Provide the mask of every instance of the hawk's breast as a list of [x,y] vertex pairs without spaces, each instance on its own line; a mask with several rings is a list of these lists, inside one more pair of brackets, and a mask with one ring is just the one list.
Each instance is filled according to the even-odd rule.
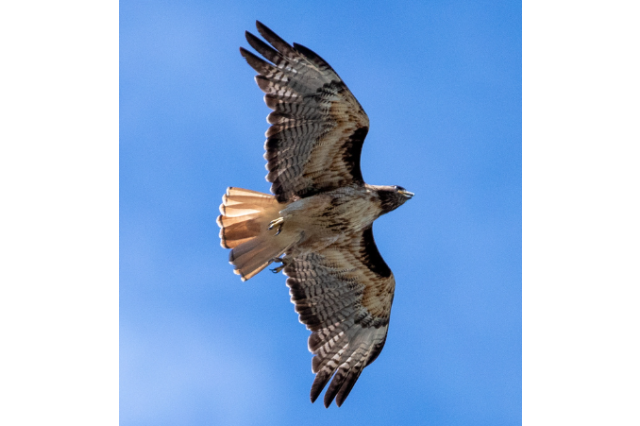
[[307,235],[312,234],[316,236],[330,236],[348,233],[359,232],[370,226],[381,213],[380,204],[375,192],[365,187],[355,185],[340,188],[295,201],[281,212],[285,218],[285,224],[288,219],[304,230]]

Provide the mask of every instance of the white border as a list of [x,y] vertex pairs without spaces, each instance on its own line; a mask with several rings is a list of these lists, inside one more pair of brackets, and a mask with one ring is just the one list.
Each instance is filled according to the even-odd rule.
[[638,249],[640,208],[640,177],[638,171],[639,119],[638,12],[630,2],[591,3],[537,1],[523,4],[523,422],[528,425],[605,424],[639,424],[640,420],[637,407],[640,396],[637,384],[640,378],[638,295],[640,253]]
[[58,2],[4,2],[0,9],[0,26],[2,49],[2,120],[0,140],[0,166],[2,193],[0,304],[2,347],[1,397],[0,424],[48,424],[53,420],[67,424],[117,424],[118,412],[118,2]]

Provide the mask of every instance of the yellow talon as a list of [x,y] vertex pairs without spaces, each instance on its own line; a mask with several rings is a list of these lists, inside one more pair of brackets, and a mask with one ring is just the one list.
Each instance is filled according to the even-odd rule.
[[268,230],[272,230],[275,226],[278,226],[278,229],[275,235],[277,235],[281,232],[284,221],[285,220],[281,217],[277,218],[278,219],[273,220],[269,223]]

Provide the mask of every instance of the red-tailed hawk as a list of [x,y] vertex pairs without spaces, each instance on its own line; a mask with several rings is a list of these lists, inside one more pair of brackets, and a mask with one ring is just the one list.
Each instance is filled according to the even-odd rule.
[[369,126],[368,117],[358,102],[334,70],[314,52],[298,44],[290,45],[258,21],[257,30],[271,46],[247,32],[247,41],[266,61],[240,47],[241,54],[258,73],[255,81],[265,93],[265,102],[272,110],[267,119],[271,126],[266,132],[265,155],[272,195],[231,187],[224,196],[218,219],[222,247],[231,249],[230,262],[244,282],[274,262],[280,263],[273,272],[283,271],[289,277],[286,282],[300,320],[312,332],[308,342],[309,349],[314,355],[311,369],[316,376],[310,391],[313,403],[333,376],[323,400],[327,408],[335,397],[338,407],[344,402],[364,368],[375,360],[385,344],[395,286],[393,274],[380,255],[373,238],[372,223],[378,217],[395,209],[414,195],[400,186],[375,186],[364,183],[360,167],[360,154]]

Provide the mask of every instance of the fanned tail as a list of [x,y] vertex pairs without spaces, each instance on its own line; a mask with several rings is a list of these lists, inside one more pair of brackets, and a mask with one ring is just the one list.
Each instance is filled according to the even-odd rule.
[[248,280],[270,264],[273,260],[281,255],[295,240],[291,234],[284,232],[276,235],[276,230],[268,230],[269,223],[280,216],[279,211],[285,206],[277,202],[275,196],[245,189],[229,187],[223,197],[223,202],[220,206],[221,215],[217,218],[217,222],[221,229],[219,234],[222,248],[232,248],[229,259],[234,268],[234,272],[239,275],[243,281]]

